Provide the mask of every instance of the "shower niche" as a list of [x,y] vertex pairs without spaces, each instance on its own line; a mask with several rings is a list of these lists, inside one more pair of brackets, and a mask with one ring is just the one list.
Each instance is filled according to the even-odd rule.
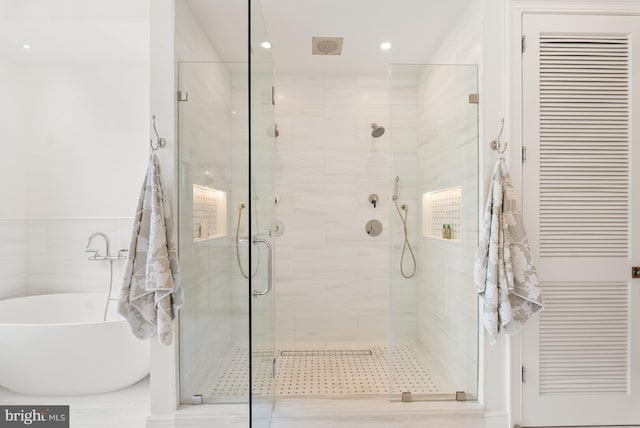
[[424,237],[430,238],[447,240],[455,242],[460,242],[463,236],[462,219],[462,186],[456,186],[448,188],[427,192],[422,194],[423,214],[423,218],[422,233]]
[[199,185],[193,184],[193,241],[196,242],[214,239],[226,236],[227,210],[226,205],[227,193],[221,190]]

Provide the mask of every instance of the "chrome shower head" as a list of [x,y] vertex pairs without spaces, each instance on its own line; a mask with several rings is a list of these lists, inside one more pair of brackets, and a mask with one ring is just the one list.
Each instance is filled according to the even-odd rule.
[[372,130],[371,134],[373,138],[377,138],[381,136],[385,133],[385,128],[381,126],[374,122],[371,125]]

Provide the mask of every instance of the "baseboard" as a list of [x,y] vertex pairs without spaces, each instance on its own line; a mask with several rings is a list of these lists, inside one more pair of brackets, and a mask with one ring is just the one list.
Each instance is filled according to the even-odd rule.
[[507,412],[501,411],[485,411],[485,428],[509,428],[509,416]]

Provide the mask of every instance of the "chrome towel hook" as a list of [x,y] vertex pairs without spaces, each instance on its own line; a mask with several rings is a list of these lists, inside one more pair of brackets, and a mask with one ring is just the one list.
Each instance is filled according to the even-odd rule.
[[502,135],[504,128],[504,118],[502,118],[501,121],[501,128],[498,135],[495,139],[490,142],[490,146],[492,150],[496,151],[501,154],[502,154],[506,151],[508,143],[504,141],[504,147],[500,139]]
[[156,138],[155,147],[153,139],[150,140],[150,146],[152,151],[156,151],[157,149],[162,148],[166,145],[166,141],[164,138],[160,137],[156,127],[156,117],[154,114],[152,117],[152,123]]

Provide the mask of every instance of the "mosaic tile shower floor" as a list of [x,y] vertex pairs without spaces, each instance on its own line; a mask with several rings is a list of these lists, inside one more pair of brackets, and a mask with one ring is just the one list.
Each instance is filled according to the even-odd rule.
[[[277,350],[276,389],[277,396],[319,396],[372,395],[389,394],[389,355],[387,347],[372,347],[355,350],[326,350],[322,349],[306,350]],[[404,391],[420,394],[441,393],[440,389],[419,359],[409,346],[397,346],[394,350],[391,368],[393,375],[392,394],[399,394]],[[246,397],[248,380],[248,358],[246,350],[237,349],[229,365],[217,381],[211,382],[212,388],[205,397],[210,401],[226,401]],[[269,393],[271,386],[272,357],[270,353],[256,353],[254,357],[254,370],[255,374],[254,393],[260,395]]]

